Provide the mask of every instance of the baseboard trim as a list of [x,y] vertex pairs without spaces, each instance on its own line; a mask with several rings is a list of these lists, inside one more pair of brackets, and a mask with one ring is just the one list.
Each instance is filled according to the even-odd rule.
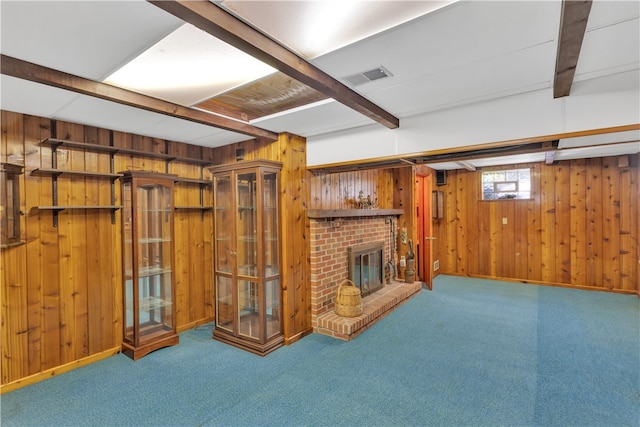
[[0,386],[0,394],[4,394],[21,388],[50,378],[96,362],[108,358],[120,352],[122,347],[118,346],[65,364],[16,380]]
[[187,330],[193,329],[204,324],[211,323],[215,321],[215,317],[209,317],[185,324],[181,325],[176,328],[178,334],[179,333],[183,332]]
[[313,333],[313,328],[306,329],[308,330],[303,331],[285,339],[284,343],[285,345],[289,345],[294,343],[304,337],[312,333]]
[[573,289],[585,290],[633,295],[639,292],[635,290],[613,289],[593,286],[573,285],[564,283],[541,281],[522,279],[500,277],[471,274],[464,275],[464,274],[441,273],[443,274],[462,277],[467,277],[508,282],[516,283],[529,284],[542,286],[559,287]]

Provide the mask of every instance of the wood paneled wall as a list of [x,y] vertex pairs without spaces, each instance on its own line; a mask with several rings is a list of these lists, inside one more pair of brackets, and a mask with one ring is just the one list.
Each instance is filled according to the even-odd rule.
[[[307,247],[305,224],[306,194],[306,141],[300,137],[284,134],[275,143],[252,140],[219,148],[206,148],[3,111],[0,160],[25,165],[25,173],[21,175],[21,208],[25,215],[21,217],[24,245],[2,249],[0,256],[2,338],[1,345],[1,384],[19,385],[37,381],[42,374],[53,375],[118,352],[122,341],[122,249],[120,211],[116,211],[116,222],[112,223],[110,210],[65,210],[60,212],[57,228],[53,226],[52,211],[38,210],[37,205],[52,205],[52,177],[30,173],[36,168],[52,168],[52,148],[40,143],[49,137],[208,160],[213,164],[236,163],[236,148],[245,149],[245,160],[264,159],[283,162],[281,185],[282,201],[283,267],[283,306],[285,339],[291,343],[312,330],[310,319],[310,292],[306,275]],[[213,218],[210,211],[178,209],[175,214],[175,268],[177,329],[184,330],[210,321],[214,318],[213,255]],[[111,205],[110,179],[61,175],[58,179],[58,205]],[[198,164],[116,154],[114,160],[114,172],[132,169],[170,173],[187,178],[210,178],[210,173]],[[57,168],[78,171],[110,172],[109,153],[57,148]],[[199,184],[176,183],[174,194],[175,206],[196,206],[200,204]],[[203,191],[203,205],[211,206],[211,190]],[[115,182],[116,205],[120,200],[120,182]]]
[[357,209],[360,190],[364,197],[370,196],[373,200],[377,200],[378,207],[382,209],[394,208],[394,175],[392,169],[383,169],[379,170],[372,170],[336,173],[319,173],[315,175],[310,175],[309,182],[309,209]]
[[434,222],[437,238],[440,273],[513,279],[519,281],[633,293],[638,292],[640,252],[639,244],[640,228],[640,175],[637,155],[562,161],[552,164],[516,165],[512,167],[532,167],[532,198],[528,200],[481,201],[480,187],[481,171],[448,171],[447,186],[436,187],[445,192],[445,219]]
[[[52,148],[40,143],[50,137],[89,143],[213,160],[213,150],[42,118],[2,111],[1,161],[24,164],[25,173],[21,175],[21,229],[25,245],[1,249],[0,258],[2,338],[1,347],[1,384],[15,382],[46,371],[53,375],[94,356],[118,352],[122,339],[122,249],[120,211],[116,211],[116,222],[112,223],[110,209],[64,210],[59,213],[58,225],[54,228],[52,211],[36,209],[40,205],[52,205],[52,177],[31,173],[35,168],[52,168]],[[182,330],[213,319],[212,240],[212,216],[210,211],[202,216],[199,210],[178,210],[175,216],[175,263],[177,328]],[[111,205],[111,184],[110,179],[61,175],[57,179],[58,205]],[[142,169],[171,173],[188,178],[201,178],[201,167],[193,164],[115,154],[113,170]],[[110,172],[109,153],[57,148],[58,169],[78,171]],[[199,185],[177,183],[174,196],[177,205],[199,205]],[[115,181],[116,204],[120,203],[120,181]],[[209,190],[203,203],[211,205]]]

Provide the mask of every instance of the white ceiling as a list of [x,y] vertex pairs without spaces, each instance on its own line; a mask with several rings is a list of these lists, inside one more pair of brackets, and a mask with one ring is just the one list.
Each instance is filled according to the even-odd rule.
[[[382,65],[392,73],[392,77],[367,83],[353,89],[401,119],[424,113],[553,87],[561,1],[469,1],[454,3],[389,29],[377,28],[382,32],[316,57],[317,52],[304,52],[316,66],[338,79]],[[185,23],[146,1],[3,1],[0,5],[2,54],[94,80],[102,80]],[[215,147],[248,139],[245,135],[218,129],[2,75],[0,81],[2,109],[205,146]],[[578,82],[611,75],[617,90],[640,90],[640,1],[599,1],[593,3],[574,81]],[[310,108],[258,120],[253,125],[276,132],[285,131],[309,137],[371,124],[372,120],[336,102],[327,102]],[[236,12],[285,42],[292,34],[278,34],[276,29],[290,26],[311,2],[241,2],[229,2]],[[615,152],[640,152],[639,138],[636,131],[631,136],[620,133],[613,138],[599,137],[561,142],[567,149],[566,156],[611,155]],[[347,28],[360,28],[362,23],[376,24],[378,19],[366,13],[372,4],[389,7],[427,5],[437,9],[443,2],[360,2],[361,12],[350,17]],[[607,145],[581,152],[579,146]],[[339,7],[335,13],[337,22],[340,15]],[[492,160],[507,163],[513,159]],[[454,167],[440,164],[436,168]],[[346,3],[331,2],[338,6]]]

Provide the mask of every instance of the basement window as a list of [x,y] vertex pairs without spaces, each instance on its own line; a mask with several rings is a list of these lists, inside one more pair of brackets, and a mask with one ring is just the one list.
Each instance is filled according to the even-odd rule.
[[482,200],[497,200],[520,199],[530,199],[531,191],[531,172],[528,167],[523,169],[517,169],[486,171],[482,171]]

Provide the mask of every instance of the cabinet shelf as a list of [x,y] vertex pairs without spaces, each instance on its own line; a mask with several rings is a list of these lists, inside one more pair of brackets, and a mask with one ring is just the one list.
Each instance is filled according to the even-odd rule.
[[195,206],[174,206],[174,209],[179,210],[200,210],[205,211],[214,209],[212,207],[204,206],[197,206],[193,205]]
[[[146,312],[157,309],[173,305],[171,301],[165,300],[157,297],[153,297],[149,296],[151,297],[146,297],[141,299],[138,304],[139,310],[142,312]],[[133,304],[127,305],[127,309],[132,310],[133,308]]]
[[115,179],[119,178],[123,176],[122,174],[114,173],[95,172],[66,170],[49,168],[38,168],[40,169],[35,169],[30,173],[33,175],[50,175],[54,176],[67,175],[73,175],[89,177],[104,178],[110,178]]
[[137,240],[138,245],[139,244],[143,244],[160,243],[167,243],[171,242],[171,239],[165,238],[141,238]]
[[[138,278],[150,277],[172,272],[171,268],[163,268],[159,266],[150,266],[144,267],[139,268],[138,273]],[[133,272],[129,270],[125,272],[125,278],[130,281],[133,277]]]

